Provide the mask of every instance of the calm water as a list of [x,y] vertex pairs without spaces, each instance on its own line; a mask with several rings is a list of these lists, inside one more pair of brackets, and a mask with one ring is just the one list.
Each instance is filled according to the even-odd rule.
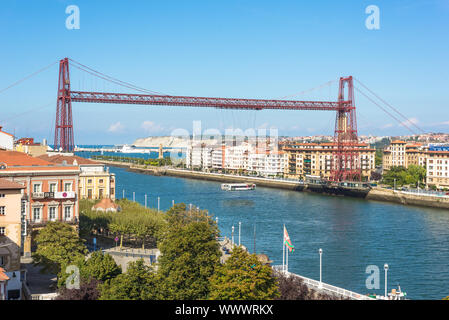
[[[254,224],[256,228],[256,252],[267,254],[275,264],[282,264],[282,232],[284,223],[297,250],[289,256],[289,271],[319,280],[319,248],[323,248],[323,281],[328,283],[364,294],[370,293],[384,294],[384,262],[389,264],[388,278],[389,290],[398,285],[413,299],[441,299],[449,294],[449,211],[405,206],[350,198],[335,197],[258,187],[256,191],[240,192],[226,192],[220,190],[220,183],[172,177],[162,177],[133,173],[121,168],[111,167],[117,178],[117,197],[121,199],[123,188],[127,198],[132,200],[134,190],[136,200],[144,205],[144,195],[148,194],[148,206],[157,208],[157,196],[162,210],[169,209],[172,201],[195,205],[207,210],[217,218],[222,235],[231,237],[231,227],[235,226],[234,240],[238,242],[238,223],[241,222],[241,243],[254,252]],[[365,286],[366,277],[365,270],[368,265],[377,265],[380,270],[380,290],[368,290]]]

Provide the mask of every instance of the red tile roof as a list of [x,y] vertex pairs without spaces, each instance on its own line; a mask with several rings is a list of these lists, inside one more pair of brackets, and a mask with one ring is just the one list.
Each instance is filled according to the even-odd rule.
[[98,164],[100,163],[91,160],[74,155],[74,156],[59,155],[59,154],[55,155],[51,155],[45,154],[37,157],[41,159],[49,162],[61,164],[62,164],[64,160],[69,165],[73,165],[75,160],[76,160],[77,165],[84,164]]
[[22,152],[14,151],[0,151],[0,163],[5,163],[8,167],[11,166],[43,166],[54,165],[54,164],[39,158],[33,157],[29,155]]
[[7,180],[7,179],[0,178],[0,190],[4,190],[8,189],[12,190],[19,189],[24,189],[25,187],[21,184]]
[[6,168],[1,170],[0,172],[9,171],[30,171],[67,170],[79,170],[79,167],[75,166],[61,166],[51,162],[35,157],[29,155],[21,152],[15,151],[4,151],[0,150],[0,164],[6,164]]

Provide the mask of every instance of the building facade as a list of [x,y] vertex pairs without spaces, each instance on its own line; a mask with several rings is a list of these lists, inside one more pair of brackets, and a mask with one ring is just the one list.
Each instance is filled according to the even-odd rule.
[[[328,179],[331,175],[333,156],[336,147],[336,143],[299,143],[291,142],[283,145],[282,149],[286,154],[286,164],[284,167],[284,177],[294,179],[304,179],[306,175],[319,176],[322,178]],[[375,169],[375,149],[369,148],[368,144],[361,143],[356,146],[359,154],[356,160],[356,166],[360,166],[362,177],[370,177],[371,171]]]
[[115,200],[116,187],[115,182],[115,174],[109,172],[109,169],[103,164],[77,156],[71,155],[62,155],[58,153],[54,154],[49,153],[38,158],[60,165],[67,164],[74,166],[79,166],[80,170],[79,179],[79,195],[80,199],[99,199],[108,198]]
[[409,143],[400,140],[396,140],[392,141],[390,145],[384,149],[382,162],[384,171],[388,171],[391,167],[395,167],[400,166],[407,168],[411,165],[419,165],[424,167],[426,164],[427,151],[427,147],[416,143]]
[[[0,150],[13,150],[14,144],[14,137],[12,134],[2,131],[2,126],[0,126]],[[1,164],[1,160],[0,158],[0,162]]]
[[449,151],[428,151],[426,161],[426,182],[428,186],[434,185],[439,189],[449,189]]
[[22,242],[22,204],[24,185],[0,178],[0,267],[8,279],[4,284],[2,290],[4,299],[20,299],[22,295],[22,273],[20,269],[20,262]]
[[59,165],[15,151],[0,151],[0,159],[4,165],[0,169],[0,177],[24,186],[24,197],[21,204],[22,236],[22,251],[25,256],[31,256],[34,237],[39,229],[43,228],[48,221],[62,221],[78,228],[79,214],[78,194],[80,170],[78,166],[68,165]]

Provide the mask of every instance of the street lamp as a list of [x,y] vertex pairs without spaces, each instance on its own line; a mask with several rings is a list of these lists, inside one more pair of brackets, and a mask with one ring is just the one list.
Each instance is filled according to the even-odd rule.
[[241,222],[239,222],[239,241],[238,242],[240,247],[241,241]]
[[232,244],[232,248],[234,245],[234,224],[232,227],[232,243],[231,241]]
[[388,264],[385,263],[384,265],[385,275],[385,297],[387,300],[387,273],[389,268]]
[[319,285],[321,288],[322,284],[322,253],[323,251],[320,247],[319,251],[320,259],[320,283]]

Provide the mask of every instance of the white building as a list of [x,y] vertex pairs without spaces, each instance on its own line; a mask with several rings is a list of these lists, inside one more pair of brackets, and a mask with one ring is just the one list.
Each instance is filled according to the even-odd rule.
[[14,146],[14,136],[6,132],[2,131],[2,127],[0,125],[0,149],[7,150],[13,150]]

